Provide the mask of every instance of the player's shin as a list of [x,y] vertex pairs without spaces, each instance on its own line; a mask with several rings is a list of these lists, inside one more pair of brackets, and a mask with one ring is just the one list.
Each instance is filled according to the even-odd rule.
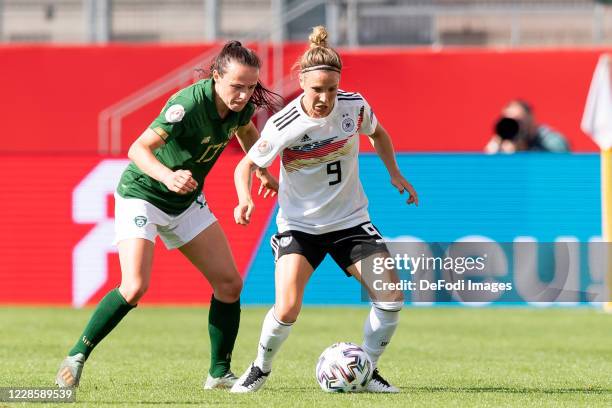
[[118,289],[113,289],[100,301],[81,336],[75,345],[70,351],[68,355],[73,356],[81,352],[86,359],[94,348],[104,337],[110,333],[129,311],[135,307],[127,302],[121,294]]
[[283,322],[276,318],[274,314],[274,308],[271,308],[266,315],[263,323],[262,330],[258,347],[258,353],[255,362],[255,366],[259,367],[264,372],[270,372],[272,367],[272,362],[274,357],[283,343],[287,338],[291,330],[292,324]]
[[384,305],[384,309],[375,302],[374,302],[369,314],[366,318],[364,326],[364,339],[362,347],[369,355],[375,369],[379,359],[382,354],[389,343],[397,327],[399,320],[399,312],[402,306],[402,302],[379,302]]
[[211,363],[209,372],[212,377],[216,378],[224,376],[230,370],[231,356],[238,332],[240,321],[240,300],[233,303],[224,303],[218,300],[213,296],[210,304],[208,328],[211,344]]

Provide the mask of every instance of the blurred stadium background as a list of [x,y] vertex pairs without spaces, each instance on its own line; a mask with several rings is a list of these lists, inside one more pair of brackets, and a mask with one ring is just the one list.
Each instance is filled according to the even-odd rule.
[[[226,39],[240,39],[257,51],[264,61],[263,82],[289,99],[297,95],[297,80],[290,68],[303,50],[308,32],[314,25],[326,24],[345,62],[341,87],[365,95],[393,138],[401,168],[420,193],[421,207],[409,209],[386,182],[387,174],[366,140],[362,140],[361,176],[369,199],[372,219],[387,238],[411,237],[429,242],[450,242],[473,236],[505,243],[528,237],[539,242],[566,240],[585,242],[601,240],[601,210],[598,148],[579,126],[593,70],[600,54],[609,50],[612,43],[612,5],[607,1],[579,0],[428,0],[0,0],[0,105],[3,139],[0,145],[0,213],[6,215],[0,237],[0,304],[68,304],[78,307],[95,303],[120,280],[119,262],[113,245],[113,190],[126,162],[126,149],[156,115],[169,95],[194,80],[194,69],[205,67]],[[275,229],[276,202],[258,200],[254,223],[245,230],[233,224],[231,213],[236,199],[232,180],[233,168],[242,155],[237,144],[229,147],[206,182],[205,194],[228,236],[240,270],[246,278],[243,304],[269,304],[273,302],[273,263],[267,241]],[[536,153],[493,156],[481,154],[501,109],[508,100],[519,97],[532,102],[538,119],[567,135],[573,153],[554,155]],[[152,285],[143,304],[202,304],[210,300],[210,288],[179,253],[166,251],[158,242]],[[362,301],[356,283],[347,281],[333,263],[327,261],[310,282],[305,301],[309,304],[358,304]],[[588,264],[578,272],[580,290],[600,290],[605,272]],[[256,120],[261,127],[266,118],[262,113]],[[553,279],[542,270],[541,280]],[[588,262],[589,252],[579,254]]]
[[[138,312],[130,315],[95,351],[76,397],[82,406],[239,405],[286,406],[289,395],[292,406],[409,406],[611,406],[609,316],[592,307],[551,307],[592,305],[588,294],[604,294],[606,269],[600,245],[588,245],[602,240],[602,203],[599,147],[579,128],[592,76],[600,54],[612,52],[612,0],[0,0],[0,111],[2,138],[0,146],[0,213],[5,214],[0,233],[0,387],[51,386],[59,361],[89,318],[92,308],[120,279],[119,260],[113,245],[113,193],[130,144],[151,122],[172,92],[195,81],[194,69],[205,68],[226,39],[239,39],[256,50],[263,60],[262,81],[289,100],[299,93],[292,65],[304,49],[311,26],[325,24],[344,61],[341,88],[363,93],[394,140],[400,167],[421,195],[419,208],[407,207],[387,181],[387,173],[365,138],[361,139],[360,175],[370,202],[371,218],[388,240],[416,240],[428,243],[473,240],[499,243],[508,258],[495,279],[514,283],[513,290],[480,307],[413,307],[402,312],[402,323],[382,363],[390,380],[404,391],[397,396],[321,394],[312,375],[319,353],[334,341],[361,341],[361,322],[368,312],[357,283],[347,278],[327,259],[308,284],[304,310],[265,390],[245,399],[226,393],[204,393],[200,383],[207,364],[206,309],[212,290],[198,272],[176,251],[168,252],[158,240],[151,285]],[[267,306],[274,302],[272,257],[267,240],[275,230],[276,201],[257,199],[255,217],[247,230],[234,224],[232,214],[234,203],[233,168],[243,154],[237,144],[230,144],[205,183],[206,198],[224,228],[245,283],[242,320],[232,365],[237,373],[249,364]],[[482,152],[504,105],[517,96],[532,103],[538,120],[562,132],[570,142],[571,154],[527,153],[488,156]],[[550,245],[543,245],[531,269],[519,271],[512,255],[513,242],[574,242],[565,280]],[[565,289],[559,296],[535,296],[549,285]],[[407,294],[407,305],[432,305]],[[449,296],[439,296],[436,305],[448,305]],[[260,112],[255,120],[261,128],[267,115]]]

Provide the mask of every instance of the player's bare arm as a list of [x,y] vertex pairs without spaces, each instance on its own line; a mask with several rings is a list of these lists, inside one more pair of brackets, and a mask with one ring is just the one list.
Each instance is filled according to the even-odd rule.
[[253,145],[259,138],[259,133],[253,122],[249,121],[247,124],[238,128],[235,133],[240,145],[245,153],[247,153]]
[[[256,168],[255,173],[260,181],[260,185],[258,191],[258,195],[264,194],[264,198],[269,196],[272,197],[278,192],[278,182],[276,178],[268,172],[267,168]],[[241,146],[245,153],[247,153],[253,145],[259,138],[259,132],[251,120],[249,123],[237,129],[236,135]]]
[[402,195],[406,190],[410,196],[407,200],[407,204],[414,204],[418,207],[418,196],[413,186],[405,178],[401,173],[396,161],[394,148],[390,137],[380,123],[378,123],[374,132],[369,137],[370,141],[387,169],[391,179],[391,183]]
[[186,194],[194,191],[197,187],[198,183],[194,180],[190,171],[181,169],[173,171],[161,163],[155,156],[153,152],[158,148],[162,146],[165,142],[160,136],[151,129],[146,129],[134,142],[130,147],[128,151],[128,157],[145,173],[156,180],[161,182],[171,191],[181,194]]
[[245,156],[239,163],[235,169],[234,178],[239,203],[234,210],[234,216],[236,224],[245,225],[249,225],[251,214],[254,208],[254,204],[252,200],[251,191],[252,172],[259,168],[248,156]]

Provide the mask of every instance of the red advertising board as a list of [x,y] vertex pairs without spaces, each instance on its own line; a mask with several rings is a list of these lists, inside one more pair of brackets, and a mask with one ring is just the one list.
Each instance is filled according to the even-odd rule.
[[[106,159],[90,155],[57,155],[53,156],[3,155],[0,161],[0,189],[2,196],[0,212],[6,216],[0,238],[0,303],[72,304],[78,306],[96,301],[121,281],[117,250],[112,246],[113,232],[113,193],[118,176],[128,162],[124,159]],[[256,212],[247,230],[233,222],[233,208],[237,201],[233,181],[233,169],[243,154],[226,150],[207,179],[205,185],[205,194],[211,208],[226,232],[239,270],[244,274],[262,231],[267,224],[276,200],[256,198]],[[167,251],[159,239],[156,245],[152,283],[143,303],[206,303],[210,300],[211,289],[199,272],[177,251]]]

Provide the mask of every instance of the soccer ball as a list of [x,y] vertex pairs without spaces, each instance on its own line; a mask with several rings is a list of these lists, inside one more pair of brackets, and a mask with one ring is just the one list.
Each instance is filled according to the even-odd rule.
[[316,377],[319,384],[322,389],[327,392],[355,392],[363,390],[370,380],[373,372],[372,364],[368,355],[361,347],[352,343],[340,342],[332,345],[323,351],[318,361],[316,368]]

